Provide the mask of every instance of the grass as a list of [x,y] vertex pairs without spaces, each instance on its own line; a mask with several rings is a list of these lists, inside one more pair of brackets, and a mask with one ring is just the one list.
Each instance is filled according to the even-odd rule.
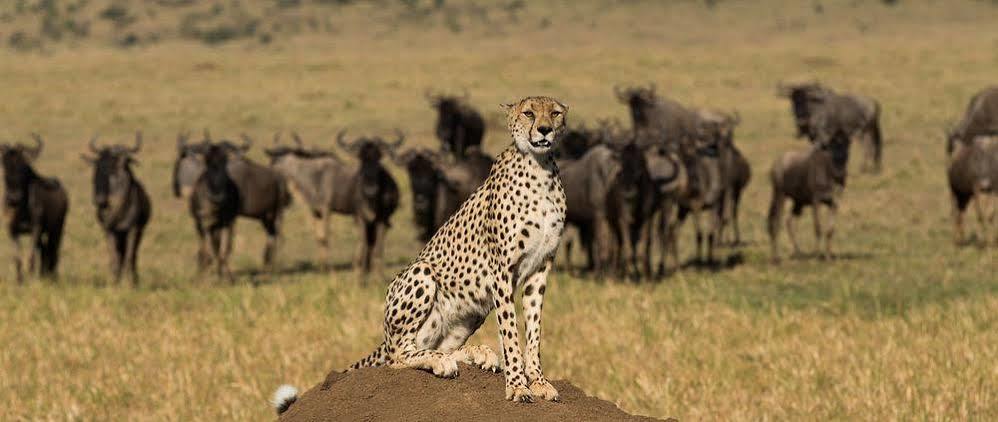
[[[403,127],[413,145],[433,144],[433,114],[421,96],[425,89],[468,90],[490,122],[485,149],[496,154],[507,143],[496,104],[530,94],[550,94],[569,104],[575,122],[606,116],[626,118],[626,109],[611,97],[613,84],[656,82],[661,93],[692,105],[740,110],[743,120],[736,137],[755,170],[743,207],[744,263],[719,272],[685,270],[657,285],[554,276],[545,313],[544,364],[551,378],[565,378],[631,412],[687,420],[988,420],[998,418],[998,254],[995,248],[953,246],[942,129],[960,116],[970,95],[994,80],[998,56],[997,9],[988,2],[903,2],[894,8],[871,2],[824,1],[819,14],[812,3],[771,0],[762,3],[720,2],[712,9],[695,2],[533,3],[488,27],[472,14],[474,2],[453,2],[449,13],[414,16],[412,10],[361,3],[340,8],[333,35],[303,35],[263,45],[248,40],[210,47],[171,38],[149,47],[126,50],[105,47],[101,42],[56,43],[37,53],[0,52],[1,139],[21,139],[36,130],[49,140],[36,169],[60,177],[71,193],[71,206],[60,283],[14,286],[9,265],[0,266],[0,401],[0,419],[103,420],[261,420],[273,416],[265,398],[281,382],[308,387],[366,354],[379,340],[386,275],[365,282],[342,270],[326,274],[312,270],[317,251],[300,203],[287,215],[280,274],[258,274],[263,232],[250,221],[239,222],[233,263],[240,274],[236,287],[199,279],[193,269],[194,231],[183,202],[171,197],[169,179],[177,130],[210,127],[216,136],[246,132],[265,144],[275,130],[298,130],[308,142],[329,146],[338,129],[386,134]],[[787,103],[774,95],[777,81],[813,78],[876,97],[884,104],[885,171],[876,176],[852,172],[837,226],[837,249],[845,258],[830,262],[803,259],[770,266],[763,220],[769,197],[766,169],[781,151],[804,146],[793,138]],[[146,132],[146,145],[136,170],[154,199],[155,213],[140,256],[144,285],[138,289],[107,285],[105,248],[90,205],[89,170],[79,156],[95,131],[106,141],[128,142],[137,128]],[[390,233],[386,260],[398,269],[418,250],[407,196]],[[336,266],[347,263],[358,236],[347,217],[334,221]],[[494,344],[497,332],[491,321],[470,341]],[[805,248],[814,244],[809,230],[799,230]],[[680,246],[688,257],[692,238],[686,233]]]

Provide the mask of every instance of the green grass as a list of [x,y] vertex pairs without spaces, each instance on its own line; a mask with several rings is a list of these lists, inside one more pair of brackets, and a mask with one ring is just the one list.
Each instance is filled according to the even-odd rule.
[[[111,48],[100,30],[85,40],[50,42],[34,53],[0,52],[0,139],[26,140],[36,130],[49,141],[36,166],[41,173],[60,177],[70,192],[71,204],[59,284],[14,285],[4,245],[0,275],[0,393],[0,419],[202,420],[271,418],[266,396],[281,382],[308,387],[369,352],[380,339],[385,283],[392,273],[362,281],[344,269],[325,274],[313,270],[317,249],[300,202],[287,214],[278,275],[259,274],[263,231],[250,220],[238,223],[233,264],[239,275],[236,287],[197,277],[194,267],[195,236],[185,203],[171,196],[169,177],[178,130],[208,127],[219,137],[248,133],[259,141],[251,156],[259,160],[274,131],[295,129],[310,143],[331,147],[337,130],[390,134],[394,126],[405,129],[412,145],[433,145],[433,115],[422,96],[425,89],[468,90],[489,122],[485,149],[495,154],[508,144],[497,105],[529,94],[548,94],[567,102],[575,122],[608,116],[626,119],[626,108],[611,97],[613,84],[656,82],[660,92],[690,105],[740,110],[743,121],[735,136],[755,172],[742,207],[742,264],[717,272],[686,269],[660,283],[639,284],[555,274],[547,298],[543,342],[545,372],[553,378],[565,378],[631,412],[691,420],[989,420],[998,418],[998,249],[953,246],[942,129],[959,117],[972,93],[995,81],[998,64],[998,9],[987,2],[906,2],[891,8],[875,2],[826,1],[819,15],[811,2],[722,2],[711,10],[698,2],[528,3],[512,19],[498,14],[486,25],[472,1],[446,2],[450,12],[417,13],[393,4],[359,4],[332,9],[335,31],[283,36],[266,45],[250,39],[209,47],[177,37],[135,49]],[[852,171],[836,227],[836,249],[844,258],[829,262],[805,259],[770,265],[763,218],[769,201],[768,167],[780,152],[805,145],[793,138],[788,103],[775,95],[777,81],[811,79],[878,98],[884,106],[885,170],[877,176]],[[138,289],[108,285],[103,237],[94,223],[88,168],[79,157],[94,132],[105,141],[129,142],[138,128],[147,135],[137,172],[153,198],[156,210],[139,258],[144,284]],[[386,259],[397,270],[418,251],[407,195],[388,235]],[[358,235],[348,217],[335,219],[333,262],[340,269],[349,261]],[[491,321],[470,341],[494,344],[497,332]],[[145,24],[170,28],[178,15],[163,12]],[[799,231],[805,250],[814,244],[807,216]],[[679,239],[682,257],[689,257],[693,237],[686,233]],[[12,27],[31,23],[0,20],[0,32]],[[251,10],[264,10],[263,3],[246,2]],[[390,168],[405,187],[403,172]]]

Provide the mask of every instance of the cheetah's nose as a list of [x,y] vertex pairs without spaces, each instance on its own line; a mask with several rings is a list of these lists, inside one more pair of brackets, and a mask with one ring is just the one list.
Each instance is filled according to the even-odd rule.
[[536,128],[538,132],[543,135],[546,135],[552,131],[552,128],[548,126],[540,126]]

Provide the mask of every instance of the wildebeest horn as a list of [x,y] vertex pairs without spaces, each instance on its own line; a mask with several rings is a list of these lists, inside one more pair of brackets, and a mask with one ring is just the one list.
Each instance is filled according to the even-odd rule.
[[349,151],[353,151],[355,145],[351,144],[346,141],[345,137],[347,130],[343,129],[338,132],[336,139],[338,145],[345,150]]
[[463,92],[462,97],[465,101],[466,100],[470,99],[470,94],[469,90],[465,87],[463,88],[462,89]]
[[206,141],[210,142],[211,140],[211,136],[209,130],[206,128],[204,128],[203,133],[203,140]]
[[39,155],[42,150],[44,143],[40,135],[36,133],[31,133],[31,136],[35,142],[35,147],[29,150],[28,150],[30,154],[36,157]]
[[304,145],[299,135],[295,130],[291,132],[293,140],[298,148],[303,149],[304,149]]
[[401,129],[395,128],[396,137],[396,141],[390,144],[387,144],[388,149],[391,150],[397,149],[398,147],[402,145],[405,139],[405,134]]
[[96,143],[98,136],[96,133],[90,140],[88,143],[89,148],[91,152],[97,153],[98,152],[98,148],[96,144]]
[[243,141],[243,145],[239,147],[240,150],[244,152],[249,150],[251,147],[253,142],[251,138],[245,133],[241,133],[241,137]]
[[137,131],[135,137],[135,143],[133,147],[127,151],[131,154],[135,154],[137,153],[141,150],[142,144],[142,133],[141,131]]
[[740,124],[741,123],[741,119],[740,114],[738,110],[732,110],[728,117],[729,122],[732,126],[736,126]]
[[613,89],[614,93],[618,99],[622,101],[626,101],[627,97],[626,96],[626,92],[618,85],[614,85]]

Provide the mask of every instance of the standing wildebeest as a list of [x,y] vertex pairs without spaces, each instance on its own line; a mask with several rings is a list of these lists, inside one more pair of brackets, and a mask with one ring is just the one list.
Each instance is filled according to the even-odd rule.
[[790,99],[798,137],[806,137],[813,142],[822,137],[830,137],[833,130],[842,129],[850,136],[861,135],[861,145],[865,148],[864,161],[861,168],[865,171],[879,172],[881,168],[883,142],[880,121],[881,107],[877,101],[870,97],[845,93],[840,94],[815,82],[779,86],[779,94]]
[[202,270],[209,264],[208,260],[215,262],[218,276],[235,282],[227,261],[232,249],[233,230],[240,203],[240,193],[234,181],[230,178],[227,168],[229,151],[224,145],[212,143],[203,147],[203,155],[205,170],[194,184],[189,201],[189,207],[200,239],[201,251],[207,253],[207,259],[200,260],[199,265]]
[[666,237],[671,252],[678,263],[678,252],[677,237],[678,231],[688,215],[692,212],[696,239],[696,263],[703,263],[703,250],[706,245],[707,264],[714,264],[714,248],[717,242],[720,225],[720,208],[724,191],[724,181],[722,177],[719,150],[720,139],[714,133],[706,132],[702,132],[691,141],[683,142],[679,157],[684,168],[687,182],[676,192],[678,211],[675,221],[669,227]]
[[333,213],[352,215],[360,228],[363,241],[358,243],[358,247],[353,263],[354,268],[365,273],[380,269],[386,231],[390,224],[390,217],[398,207],[399,195],[397,184],[380,162],[384,152],[399,148],[405,137],[399,132],[397,142],[388,143],[377,137],[365,137],[349,143],[345,141],[345,130],[337,135],[337,143],[345,150],[359,158],[359,165],[345,162],[331,152],[305,148],[295,134],[296,147],[275,147],[266,151],[271,158],[271,166],[289,180],[293,188],[311,209],[314,220],[315,231],[321,248],[323,267],[328,263],[329,216]]
[[[971,98],[963,117],[957,125],[949,131],[948,136],[951,140],[960,140],[968,143],[974,138],[978,136],[998,134],[998,86],[991,86],[980,91]],[[952,153],[953,142],[948,142],[948,152]]]
[[697,113],[670,99],[657,96],[655,85],[651,84],[647,87],[631,87],[626,89],[614,88],[614,92],[619,101],[629,106],[634,133],[639,145],[643,147],[649,144],[664,142],[670,149],[676,150],[681,142],[692,139],[699,130],[699,118]]
[[437,110],[438,116],[435,130],[444,150],[451,153],[459,159],[464,157],[470,147],[480,147],[484,135],[485,125],[481,114],[468,103],[468,95],[466,91],[462,97],[426,94],[427,101]]
[[718,241],[725,242],[726,228],[730,227],[732,235],[730,244],[737,245],[741,242],[738,217],[741,196],[751,177],[751,168],[746,158],[734,143],[734,129],[740,122],[740,118],[737,112],[729,114],[713,111],[701,110],[699,114],[703,124],[713,131],[719,140],[718,151],[723,192],[719,209],[720,215]]
[[4,215],[9,235],[14,247],[14,264],[18,283],[23,282],[22,253],[19,237],[24,234],[31,234],[32,247],[28,263],[28,271],[33,271],[38,267],[39,275],[55,277],[59,258],[59,251],[68,205],[67,193],[58,180],[41,176],[34,171],[31,164],[39,155],[43,147],[43,140],[36,134],[31,134],[37,144],[34,148],[19,144],[1,144],[0,150],[4,172]]
[[443,158],[433,151],[423,148],[409,150],[398,156],[392,154],[395,163],[407,170],[412,191],[414,219],[420,230],[419,239],[425,243],[434,234],[487,177],[494,160],[492,157],[474,148],[467,151],[465,158],[453,163],[446,163]]
[[[792,213],[785,218],[787,230],[795,254],[800,254],[800,249],[795,236],[794,223],[806,206],[812,207],[815,233],[817,238],[817,248],[824,258],[832,258],[831,242],[834,229],[834,219],[837,212],[837,201],[846,184],[847,166],[850,142],[848,133],[845,129],[837,128],[830,137],[819,138],[808,151],[793,151],[784,153],[774,164],[770,173],[773,191],[767,222],[773,262],[779,262],[778,241],[779,225],[784,209],[784,201],[789,198],[793,201]],[[828,220],[823,228],[820,213],[820,205],[828,206]],[[825,243],[825,249],[821,250],[822,239]]]
[[657,191],[658,186],[652,178],[648,168],[645,151],[634,142],[628,142],[622,145],[614,144],[616,152],[615,158],[619,161],[619,170],[609,188],[605,205],[607,218],[615,241],[611,260],[623,277],[631,273],[637,275],[650,275],[650,227],[655,213],[659,207],[660,196]]
[[[586,250],[588,261],[587,270],[595,270],[600,273],[608,263],[611,257],[611,235],[606,213],[609,191],[620,169],[620,162],[613,150],[605,145],[598,145],[588,150],[579,160],[559,160],[558,164],[562,181],[566,196],[566,225],[576,227],[579,234],[580,242]],[[565,240],[566,266],[571,270],[571,243]]]
[[143,186],[132,172],[133,157],[140,150],[142,143],[141,133],[136,133],[135,145],[131,147],[116,145],[98,148],[95,136],[89,143],[90,152],[94,155],[83,155],[84,160],[93,165],[93,201],[96,208],[97,218],[105,233],[110,252],[111,270],[116,282],[120,280],[122,271],[126,270],[133,284],[138,284],[137,263],[138,251],[145,227],[151,217],[151,205],[150,200]]
[[[963,216],[970,201],[975,201],[975,206],[982,233],[983,244],[992,241],[990,230],[994,228],[996,208],[998,200],[998,136],[979,136],[967,141],[958,140],[953,137],[949,137],[947,150],[951,151],[947,172],[949,184],[954,206],[954,239],[957,244],[963,243]],[[982,201],[989,199],[990,204],[982,207]],[[998,241],[998,232],[995,232],[993,240]]]
[[204,154],[209,144],[215,144],[228,154],[226,167],[229,176],[239,190],[239,200],[238,215],[260,221],[268,235],[263,255],[263,261],[268,270],[272,270],[274,258],[276,253],[282,214],[291,201],[291,196],[284,179],[277,171],[252,161],[243,154],[250,149],[252,142],[247,136],[243,134],[243,145],[237,145],[229,141],[211,142],[210,136],[206,131],[204,140],[199,144],[188,144],[186,134],[178,135],[178,157],[174,167],[173,183],[175,196],[185,196],[192,188],[192,180],[197,181],[204,169],[205,163]]

